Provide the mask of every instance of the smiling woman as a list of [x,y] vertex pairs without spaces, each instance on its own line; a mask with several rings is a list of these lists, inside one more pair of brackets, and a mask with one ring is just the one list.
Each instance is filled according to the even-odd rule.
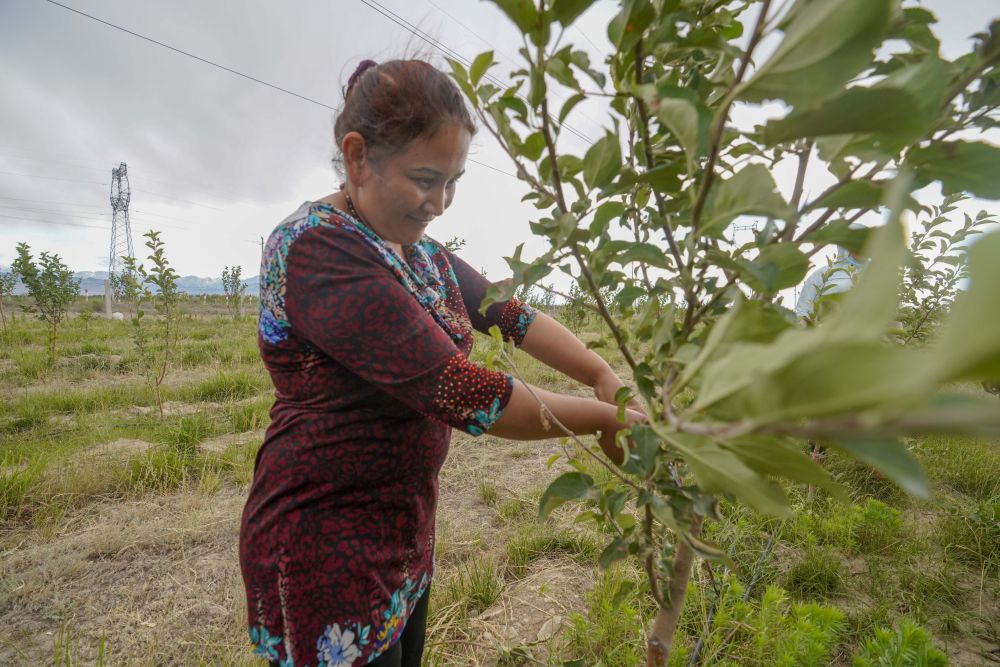
[[[626,424],[617,420],[614,394],[623,385],[608,365],[554,320],[515,299],[493,304],[482,315],[478,309],[490,284],[477,271],[424,234],[428,224],[451,205],[475,127],[453,82],[426,62],[411,60],[376,64],[366,60],[351,78],[334,132],[343,161],[345,182],[339,191],[305,203],[274,230],[266,246],[261,271],[259,348],[276,390],[272,421],[257,459],[254,478],[242,519],[240,555],[247,595],[250,637],[257,653],[275,665],[420,665],[433,563],[438,474],[447,453],[452,428],[525,440],[552,437],[531,393],[541,397],[557,420],[578,434],[600,433],[600,445],[614,461],[623,457],[613,438]],[[508,375],[469,363],[474,330],[485,332],[493,326],[531,355],[594,389],[598,400],[559,395],[522,385]],[[629,422],[642,417],[629,411]]]

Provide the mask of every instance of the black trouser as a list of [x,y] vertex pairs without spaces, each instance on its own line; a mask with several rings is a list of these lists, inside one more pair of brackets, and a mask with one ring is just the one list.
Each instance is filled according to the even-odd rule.
[[[372,662],[368,663],[369,667],[420,667],[424,644],[430,592],[428,585],[407,621],[405,628],[399,640],[386,652]],[[271,667],[279,667],[279,662],[271,662]]]

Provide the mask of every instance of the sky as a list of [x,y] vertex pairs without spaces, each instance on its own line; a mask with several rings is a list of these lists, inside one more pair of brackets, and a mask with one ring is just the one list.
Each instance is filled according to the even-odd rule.
[[[25,241],[36,251],[57,252],[74,271],[107,270],[112,215],[109,200],[111,170],[126,161],[131,189],[130,215],[136,255],[144,258],[142,233],[159,229],[171,264],[182,275],[218,277],[224,266],[241,265],[245,276],[257,275],[261,238],[304,201],[324,197],[340,183],[329,162],[333,154],[332,124],[344,84],[359,60],[423,55],[445,68],[441,53],[389,18],[394,13],[467,60],[491,48],[502,65],[492,71],[502,80],[517,65],[518,31],[491,3],[473,0],[303,0],[288,4],[259,0],[59,0],[71,8],[290,91],[281,92],[113,28],[45,0],[0,0],[0,266],[12,263],[16,242]],[[539,212],[520,201],[526,190],[487,131],[481,130],[474,139],[468,166],[451,208],[428,229],[440,241],[457,236],[466,240],[461,256],[496,280],[509,275],[503,258],[524,241],[527,258],[543,252],[546,242],[531,235],[529,223]],[[937,14],[945,58],[966,50],[969,38],[1000,13],[995,0],[932,0],[922,3]],[[611,48],[604,30],[618,3],[599,0],[565,36],[599,63]],[[568,121],[581,134],[596,139],[611,122],[599,102],[581,104]],[[743,127],[783,113],[777,105],[738,108],[733,121]],[[774,171],[780,189],[789,194],[794,177],[794,165],[782,164]],[[818,193],[831,182],[828,173],[809,176],[805,193]],[[587,144],[566,132],[560,148],[582,155]],[[998,203],[971,201],[965,207],[1000,214]]]

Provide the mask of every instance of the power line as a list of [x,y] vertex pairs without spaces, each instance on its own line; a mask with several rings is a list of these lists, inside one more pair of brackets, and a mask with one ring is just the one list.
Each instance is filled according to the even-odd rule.
[[100,185],[104,186],[108,186],[108,183],[97,182],[78,179],[55,177],[21,173],[4,171],[0,171],[0,174],[4,174],[50,180],[56,180]]
[[53,0],[46,0],[47,2],[95,21],[170,50],[203,63],[287,94],[328,109],[336,111],[336,108],[321,102],[227,67],[175,47],[101,19]]
[[[49,3],[133,36],[209,65],[278,91],[333,111],[337,111],[338,109],[321,102],[227,67],[136,32],[127,29],[53,0],[44,0]],[[513,178],[518,178],[515,174],[467,157],[468,161],[507,175]],[[107,182],[99,185],[108,186]]]
[[[459,61],[467,67],[471,67],[471,62],[452,49],[446,46],[391,10],[383,6],[375,0],[358,0],[363,4],[402,27],[417,37],[436,48],[447,56]],[[591,139],[568,124],[562,122],[561,126],[583,140],[593,144]],[[502,82],[488,72],[484,76],[499,87],[508,87]],[[523,96],[518,96],[523,100]]]

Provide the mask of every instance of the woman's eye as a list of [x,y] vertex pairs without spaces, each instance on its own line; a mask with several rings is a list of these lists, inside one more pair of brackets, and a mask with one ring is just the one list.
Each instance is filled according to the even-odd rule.
[[433,187],[434,183],[432,180],[426,179],[415,179],[415,181],[421,188],[426,189],[430,189]]

